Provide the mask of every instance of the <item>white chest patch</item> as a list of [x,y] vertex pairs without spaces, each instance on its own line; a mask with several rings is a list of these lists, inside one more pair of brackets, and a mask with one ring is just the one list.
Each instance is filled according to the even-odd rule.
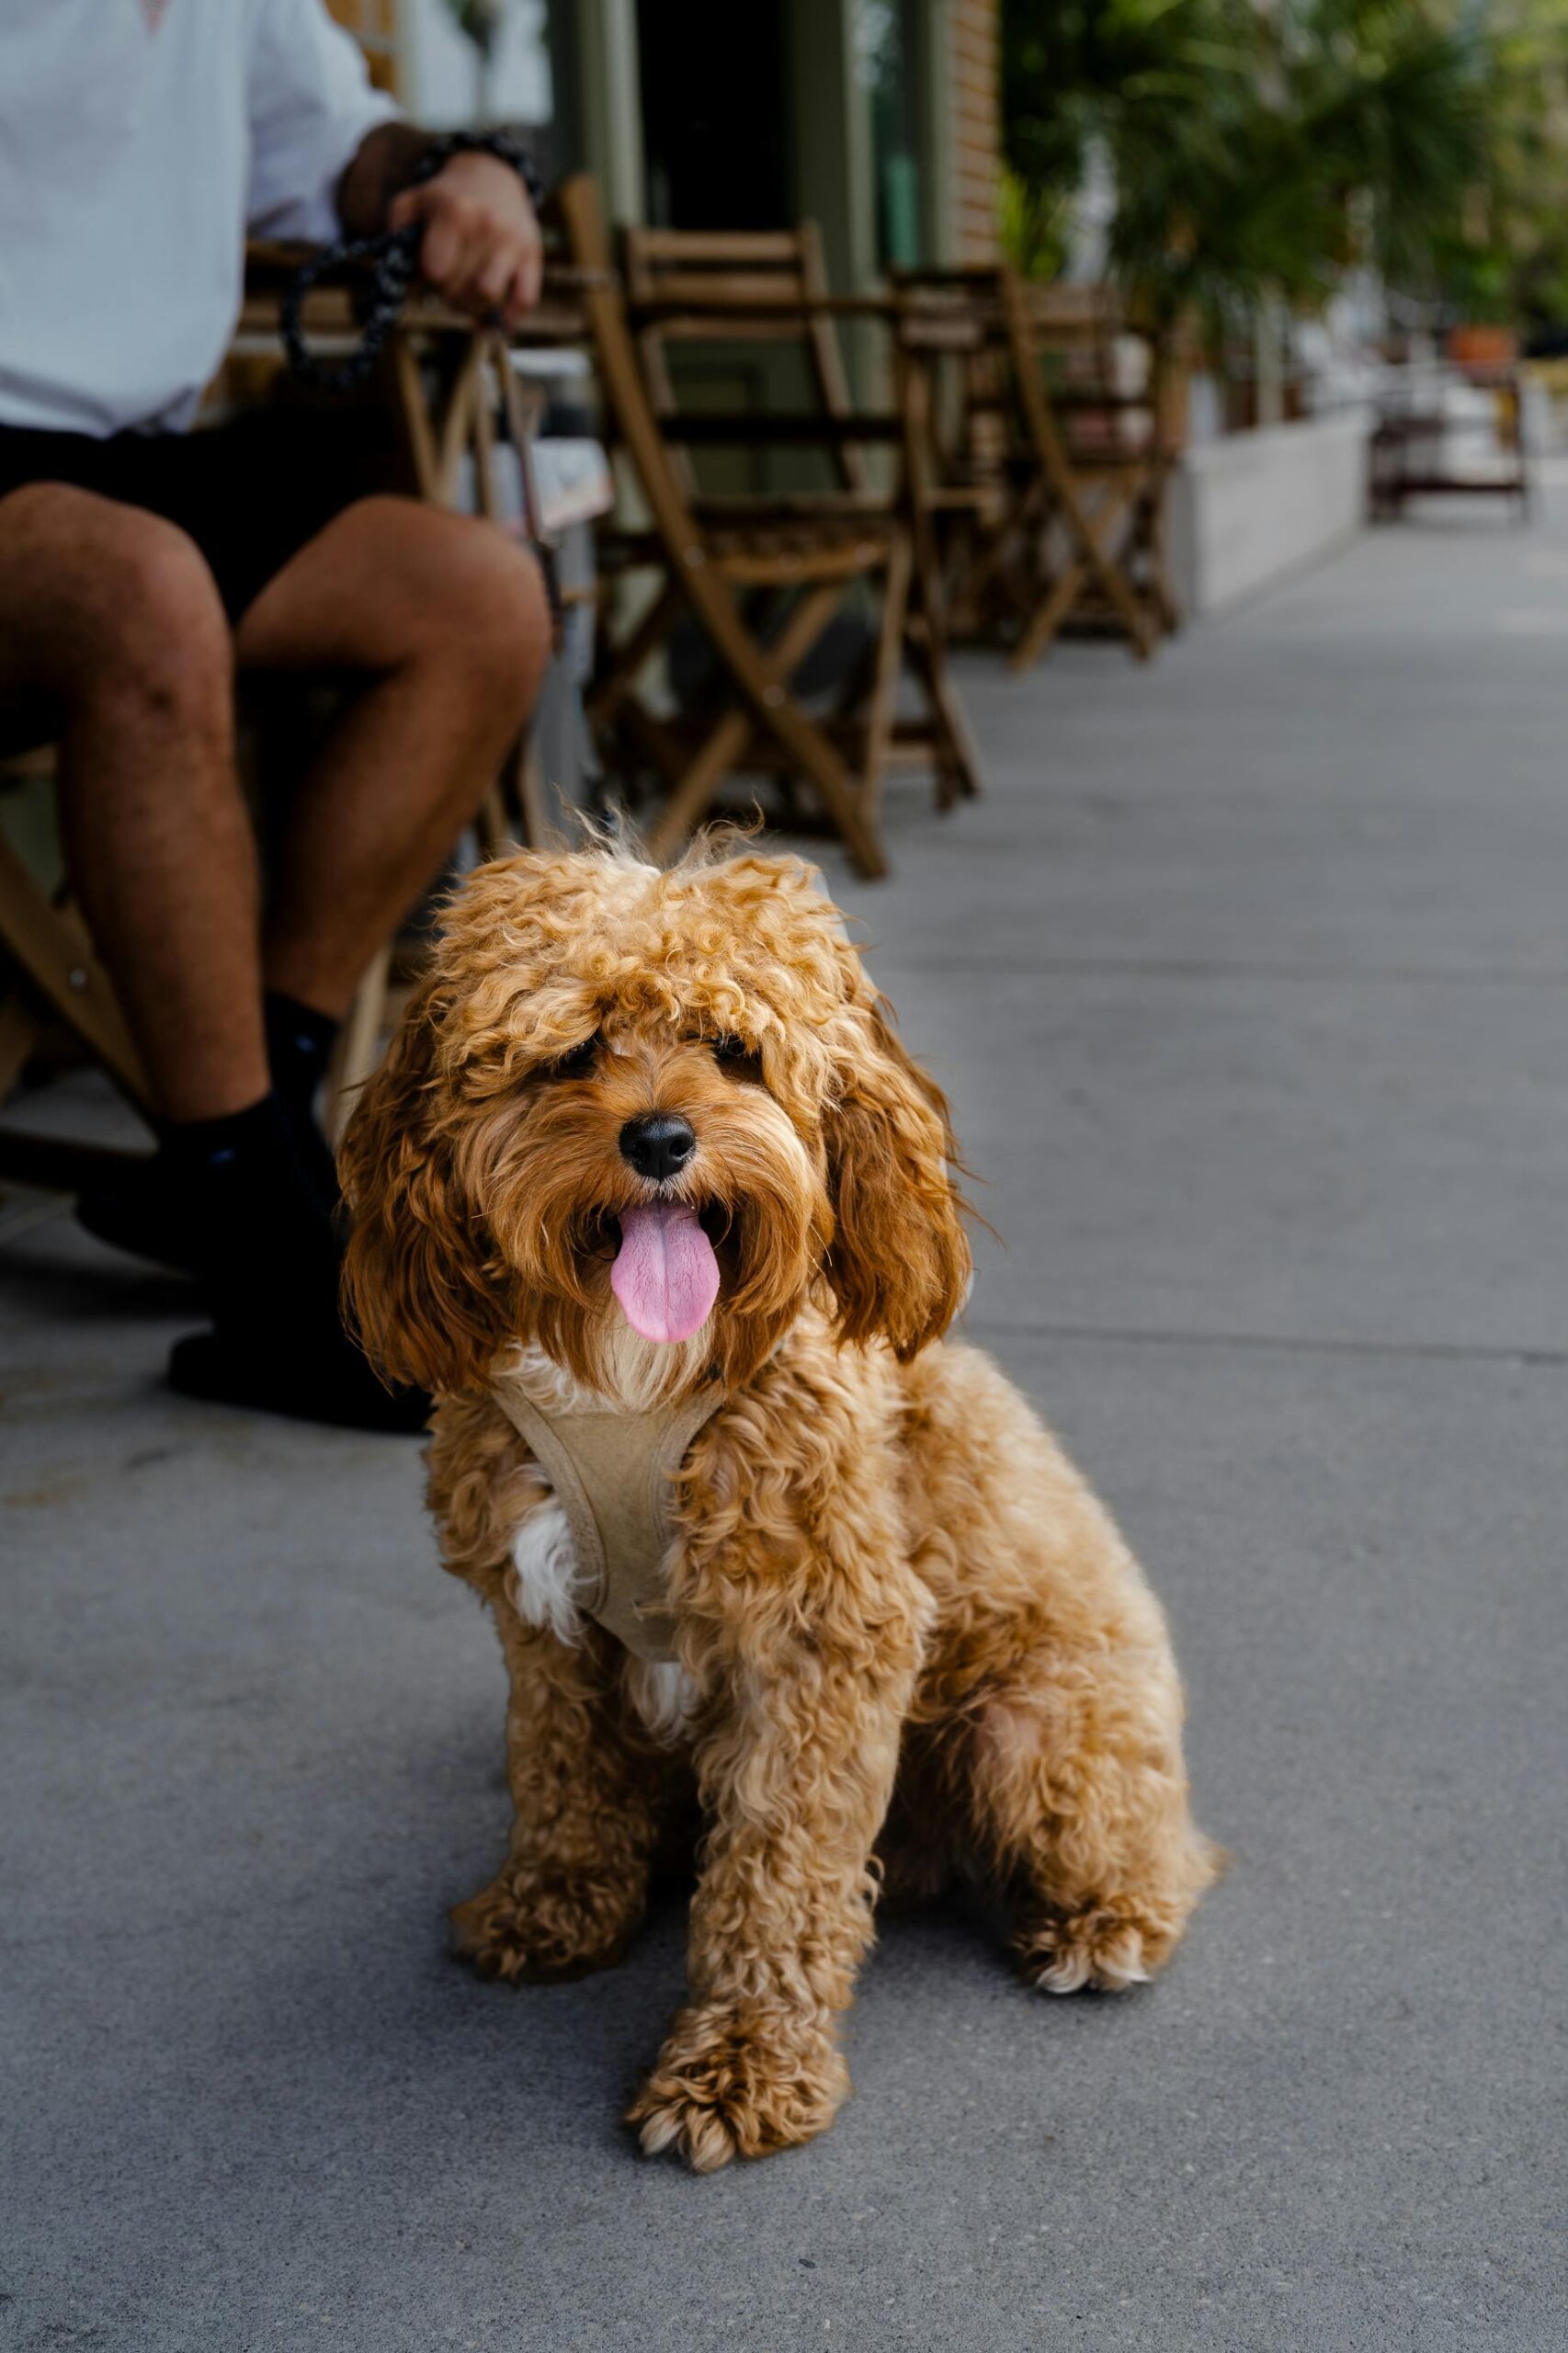
[[[563,1507],[552,1495],[528,1515],[514,1537],[512,1566],[506,1582],[508,1598],[525,1622],[548,1631],[567,1646],[581,1642],[584,1624],[584,1581]],[[653,1738],[667,1745],[676,1742],[687,1728],[698,1696],[692,1677],[677,1661],[648,1662],[628,1655],[624,1664],[625,1688],[631,1704]]]
[[626,1691],[653,1739],[671,1746],[687,1731],[699,1696],[693,1677],[678,1661],[644,1661],[628,1657],[626,1671]]
[[506,1581],[508,1597],[524,1621],[552,1632],[562,1642],[571,1646],[580,1641],[583,1630],[582,1575],[563,1507],[552,1495],[531,1511],[517,1530],[513,1541],[513,1565]]

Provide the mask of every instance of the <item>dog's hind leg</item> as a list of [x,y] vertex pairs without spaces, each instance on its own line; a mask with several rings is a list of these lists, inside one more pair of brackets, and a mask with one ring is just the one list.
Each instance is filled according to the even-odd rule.
[[971,1807],[982,1847],[1014,1911],[1013,1949],[1025,1977],[1045,1992],[1120,1991],[1152,1975],[1172,1952],[1199,1898],[1215,1878],[1219,1853],[1191,1823],[1180,1737],[1181,1697],[1174,1665],[1158,1649],[1082,1658],[1044,1644],[1017,1668],[975,1715],[971,1751]]
[[878,1910],[882,1915],[905,1913],[942,1897],[962,1874],[961,1824],[955,1820],[949,1770],[939,1743],[926,1727],[905,1725],[892,1797],[877,1839],[873,1867],[879,1883]]

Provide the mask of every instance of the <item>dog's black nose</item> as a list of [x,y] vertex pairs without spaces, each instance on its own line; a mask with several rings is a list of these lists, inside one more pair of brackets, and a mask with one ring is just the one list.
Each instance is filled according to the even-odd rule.
[[680,1115],[665,1112],[652,1112],[627,1120],[619,1134],[619,1152],[641,1176],[661,1183],[676,1176],[689,1161],[697,1150],[697,1139],[691,1125]]

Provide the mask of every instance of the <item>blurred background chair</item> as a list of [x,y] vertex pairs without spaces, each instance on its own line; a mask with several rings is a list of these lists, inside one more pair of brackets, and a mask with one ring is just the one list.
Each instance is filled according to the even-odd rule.
[[[560,209],[569,258],[591,282],[585,296],[609,421],[632,470],[620,525],[601,539],[600,567],[622,584],[617,611],[607,615],[589,712],[606,763],[636,794],[653,787],[664,799],[649,834],[655,853],[668,856],[712,808],[724,778],[744,772],[771,779],[791,824],[825,821],[841,834],[863,873],[885,870],[876,816],[888,768],[913,760],[934,769],[944,801],[978,788],[975,758],[946,676],[945,653],[911,593],[913,556],[902,456],[906,420],[899,406],[873,413],[851,407],[830,342],[836,315],[896,320],[895,301],[839,302],[801,284],[812,272],[810,241],[662,234],[628,243],[643,301],[631,313],[614,277],[595,188],[580,176],[562,190]],[[805,358],[807,407],[683,406],[671,347],[790,344]],[[750,486],[705,487],[699,458],[717,449],[745,454]],[[803,460],[826,455],[833,479],[803,487]],[[906,655],[926,709],[899,707]],[[882,483],[874,483],[863,451],[886,452]]]
[[959,350],[957,398],[933,405],[933,468],[951,624],[956,635],[1006,644],[1013,670],[1032,666],[1068,626],[1123,637],[1135,659],[1146,659],[1179,619],[1164,541],[1165,494],[1174,451],[1165,369],[1153,339],[1131,327],[1110,289],[1028,283],[1006,267],[898,272],[895,282],[908,301],[971,322],[972,335]]

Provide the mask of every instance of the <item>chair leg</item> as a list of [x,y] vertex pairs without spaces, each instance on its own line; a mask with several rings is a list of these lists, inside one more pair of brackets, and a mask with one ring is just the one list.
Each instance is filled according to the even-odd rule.
[[[146,1164],[146,1152],[107,1147],[0,1125],[0,1182],[27,1186],[45,1192],[78,1193],[89,1185]],[[0,1002],[0,1103],[6,1098],[46,1028],[20,988]]]
[[608,725],[620,703],[632,692],[639,671],[669,631],[684,602],[677,585],[668,579],[621,644],[608,648],[608,658],[611,667],[591,687],[586,702],[587,720],[595,729]]
[[[673,856],[698,826],[724,773],[738,762],[751,738],[756,722],[748,709],[732,706],[710,733],[669,798],[650,837],[650,852],[660,861]],[[808,592],[785,624],[778,640],[760,654],[764,700],[769,693],[788,694],[786,683],[814,643],[842,598],[842,587],[837,583]]]
[[884,582],[882,612],[876,658],[869,688],[862,768],[862,797],[867,812],[874,820],[880,809],[888,747],[892,736],[906,629],[913,554],[908,542],[901,538],[891,549]]
[[559,833],[551,815],[546,787],[531,729],[523,736],[506,762],[506,772],[520,821],[523,847],[539,849],[559,841]]
[[937,806],[945,810],[962,799],[982,797],[986,790],[986,778],[981,756],[951,679],[945,635],[926,614],[915,613],[910,615],[905,634],[905,644],[930,710],[937,750]]
[[710,733],[666,801],[650,835],[649,848],[653,859],[661,864],[674,857],[699,826],[726,770],[737,763],[754,730],[750,713],[739,706],[733,708]]
[[1108,551],[1111,534],[1137,495],[1137,481],[1128,485],[1109,488],[1097,514],[1090,519],[1085,510],[1087,536],[1084,551],[1085,560],[1121,620],[1133,659],[1147,662],[1155,651],[1155,632],[1124,566]]
[[1054,642],[1070,610],[1077,602],[1088,572],[1086,563],[1081,557],[1067,563],[1026,622],[1023,633],[1009,654],[1007,667],[1016,674],[1032,667]]
[[7,1098],[40,1036],[41,1025],[17,990],[0,1002],[0,1104]]
[[873,820],[863,806],[852,776],[820,730],[784,695],[777,706],[764,702],[763,721],[813,786],[839,830],[858,871],[867,880],[881,879],[889,869]]
[[635,698],[624,699],[619,708],[617,723],[620,732],[630,740],[632,749],[641,754],[644,767],[651,767],[662,779],[667,795],[680,788],[689,765],[689,755],[669,727]]
[[390,942],[379,949],[360,983],[338,1038],[328,1075],[326,1128],[328,1140],[334,1146],[339,1142],[360,1088],[374,1070],[379,1058],[381,1033],[385,1024],[390,989],[392,949]]
[[1110,490],[1096,515],[1091,516],[1085,504],[1077,499],[1066,513],[1067,525],[1079,544],[1079,553],[1071,558],[1027,621],[1023,634],[1010,655],[1008,667],[1016,673],[1032,666],[1054,639],[1077,601],[1091,574],[1097,579],[1121,621],[1133,659],[1147,660],[1153,650],[1149,623],[1124,570],[1106,550],[1108,538],[1135,494],[1133,489]]
[[51,907],[11,844],[0,836],[0,940],[67,1026],[85,1042],[131,1101],[139,1107],[145,1101],[146,1086],[138,1051],[124,1023],[106,972],[94,956],[82,921],[68,905]]
[[1025,494],[1016,508],[1001,518],[980,543],[966,591],[978,621],[983,619],[987,603],[1000,591],[1015,605],[1020,600],[1009,577],[1016,570],[1016,552],[1020,540],[1027,540],[1031,531],[1043,530],[1047,517],[1043,486],[1036,483]]
[[1182,626],[1182,614],[1170,574],[1165,523],[1165,502],[1169,472],[1163,464],[1156,472],[1150,483],[1147,501],[1147,542],[1153,598],[1158,625],[1165,634],[1176,634]]

